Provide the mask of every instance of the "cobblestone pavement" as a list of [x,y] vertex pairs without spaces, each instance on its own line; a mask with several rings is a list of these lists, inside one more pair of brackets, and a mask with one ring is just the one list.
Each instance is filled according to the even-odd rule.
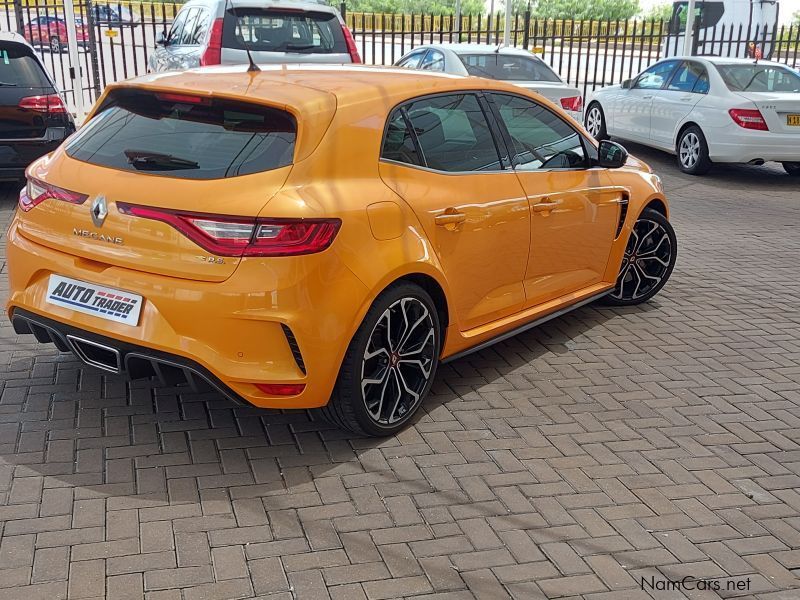
[[[113,599],[188,600],[260,597],[276,600],[424,598],[430,600],[563,598],[592,600],[738,597],[763,600],[800,600],[800,183],[773,167],[719,168],[703,179],[681,175],[666,155],[631,146],[664,176],[681,250],[672,281],[650,305],[625,310],[590,306],[441,369],[423,417],[402,435],[382,441],[354,439],[300,412],[282,413],[238,408],[214,395],[182,394],[180,390],[136,385],[83,368],[74,358],[15,335],[4,316],[0,330],[0,599],[109,598]],[[721,591],[650,590],[686,576],[716,579]],[[3,223],[14,208],[14,187],[0,188]]]

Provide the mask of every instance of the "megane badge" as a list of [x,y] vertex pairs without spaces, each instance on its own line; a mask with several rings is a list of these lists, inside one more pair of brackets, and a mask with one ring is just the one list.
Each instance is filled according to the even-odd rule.
[[90,210],[93,223],[96,227],[101,227],[106,219],[108,212],[106,199],[102,196],[97,196],[92,203]]

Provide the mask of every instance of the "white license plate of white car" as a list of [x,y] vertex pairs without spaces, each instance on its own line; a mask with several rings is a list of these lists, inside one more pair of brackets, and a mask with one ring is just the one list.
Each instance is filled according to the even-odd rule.
[[53,274],[49,278],[46,301],[51,304],[67,308],[107,320],[137,326],[143,299],[140,295]]

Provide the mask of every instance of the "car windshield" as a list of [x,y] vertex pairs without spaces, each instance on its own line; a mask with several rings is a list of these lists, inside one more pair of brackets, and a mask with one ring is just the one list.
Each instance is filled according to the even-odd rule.
[[546,65],[536,58],[491,52],[478,54],[459,54],[459,57],[470,75],[499,80],[520,81],[535,81],[560,82],[559,77]]
[[192,179],[218,179],[270,170],[291,164],[296,134],[295,119],[285,111],[254,104],[166,93],[153,93],[134,90],[120,90],[112,95],[83,129],[67,144],[66,153],[77,160],[122,170],[139,171]]
[[49,87],[50,84],[42,68],[30,50],[25,45],[14,43],[0,42],[0,87]]
[[348,53],[347,46],[341,26],[336,15],[328,12],[291,11],[274,9],[238,8],[227,12],[223,27],[223,47],[243,50],[247,48],[254,52],[286,52],[309,53]]
[[774,65],[757,64],[718,64],[716,67],[730,91],[756,92],[777,92],[800,93],[800,76],[787,68]]

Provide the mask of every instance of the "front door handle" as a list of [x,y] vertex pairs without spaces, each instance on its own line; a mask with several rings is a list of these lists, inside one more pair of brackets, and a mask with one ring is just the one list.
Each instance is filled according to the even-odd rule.
[[653,95],[644,95],[640,97],[643,99],[652,99],[653,97]]
[[455,225],[466,221],[466,214],[458,212],[454,212],[454,209],[448,209],[443,213],[438,215],[434,218],[436,225],[440,226]]
[[544,212],[551,211],[562,203],[559,201],[553,201],[551,202],[541,202],[533,205],[533,210],[536,212]]

